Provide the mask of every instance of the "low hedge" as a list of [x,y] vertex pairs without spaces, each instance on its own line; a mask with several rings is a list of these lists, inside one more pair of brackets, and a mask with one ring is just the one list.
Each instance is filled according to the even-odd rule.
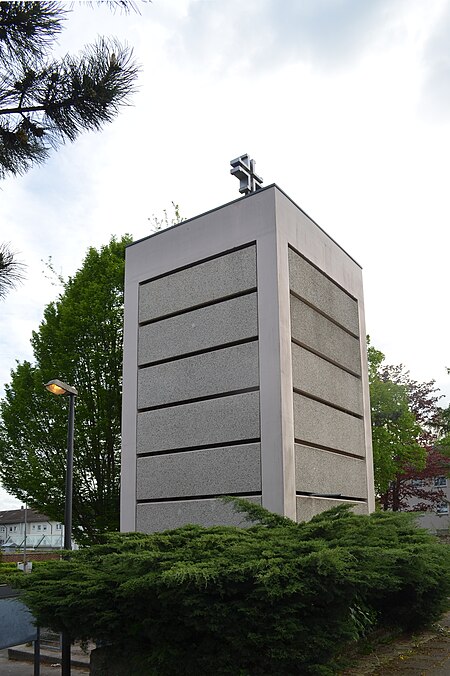
[[12,563],[0,562],[0,584],[5,584],[12,585],[15,578],[19,575],[23,575],[23,571],[20,571],[17,567],[17,563]]
[[250,528],[188,526],[159,534],[111,534],[100,544],[72,553],[70,560],[49,563],[19,581],[25,589],[24,599],[41,625],[68,632],[74,639],[107,642],[110,656],[126,652],[130,657],[130,675],[190,675],[204,673],[243,675],[334,674],[333,658],[348,644],[381,625],[392,624],[405,629],[419,628],[437,619],[444,610],[450,590],[449,546],[439,544],[433,536],[415,526],[412,515],[387,513],[358,516],[341,506],[300,525],[242,500],[235,500],[235,505],[257,524]]

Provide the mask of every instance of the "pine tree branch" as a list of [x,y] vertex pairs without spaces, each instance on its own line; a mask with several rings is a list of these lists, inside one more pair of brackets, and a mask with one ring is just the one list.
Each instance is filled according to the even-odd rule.
[[8,291],[16,287],[23,279],[25,265],[17,260],[15,252],[12,251],[7,243],[0,243],[0,299],[3,299],[6,295]]
[[8,173],[18,174],[24,172],[33,164],[42,162],[47,158],[50,147],[56,148],[67,140],[72,141],[84,130],[99,130],[116,116],[122,105],[128,105],[130,94],[135,91],[135,81],[139,69],[133,60],[131,49],[114,40],[100,39],[97,43],[89,47],[77,58],[66,56],[60,61],[53,61],[34,69],[22,63],[8,73],[3,73],[0,83],[0,116],[7,121],[0,123],[0,179]]
[[0,2],[0,59],[12,58],[14,60],[25,59],[41,59],[49,46],[55,39],[62,29],[62,25],[67,13],[61,2]]
[[[21,106],[20,103],[17,107],[11,108],[0,109],[0,115],[13,114],[22,114],[32,112],[45,111],[46,109],[45,105],[27,106]],[[69,105],[71,104],[66,104]]]
[[[139,9],[136,3],[132,0],[98,0],[95,3],[89,0],[86,0],[85,4],[91,7],[95,4],[99,5],[106,4],[114,13],[118,8],[126,14],[128,14],[132,11],[140,15]],[[70,4],[73,6],[73,2]]]

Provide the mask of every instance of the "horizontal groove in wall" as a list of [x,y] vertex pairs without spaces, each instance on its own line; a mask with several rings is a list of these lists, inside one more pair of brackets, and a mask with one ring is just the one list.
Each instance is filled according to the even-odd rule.
[[296,494],[297,497],[302,497],[318,499],[323,499],[328,500],[328,499],[345,501],[349,501],[358,502],[364,504],[368,503],[366,499],[359,497],[348,496],[339,494],[319,494],[308,492],[303,492],[297,491]]
[[288,244],[288,248],[290,249],[310,265],[342,291],[349,297],[358,303],[358,299],[354,296],[346,289],[314,263],[303,254],[301,253],[290,244]]
[[[137,500],[137,504],[143,504],[180,502],[200,500],[214,500],[231,494],[229,493],[223,493],[221,494],[212,494],[191,496],[177,497],[157,498]],[[256,492],[232,493],[231,495],[234,497],[246,498],[247,497],[258,497],[262,496],[261,490]]]
[[300,439],[294,437],[294,443],[300,445],[321,450],[331,452],[339,455],[359,459],[357,460],[365,461],[365,455],[359,455],[323,445]]
[[331,403],[326,400],[294,387],[293,392],[304,397],[322,404],[339,411],[349,415],[360,420],[363,420],[363,415],[356,413],[338,405]]
[[300,341],[293,337],[291,337],[291,342],[295,344],[313,354],[321,358],[331,364],[337,367],[358,379],[361,380],[361,375],[344,366],[340,363],[326,356],[322,353],[316,350],[310,346]]
[[260,437],[256,438],[218,443],[202,445],[198,445],[189,447],[181,447],[173,449],[151,451],[137,454],[137,458],[166,455],[177,453],[185,453],[213,449],[237,446],[242,446],[256,443],[260,443]]
[[178,272],[192,268],[202,264],[222,257],[240,250],[242,250],[256,245],[256,240],[244,244],[215,254],[210,256],[176,268],[139,282],[139,287],[162,278],[167,277]]
[[152,324],[197,310],[230,300],[251,294],[257,291],[257,287],[252,287],[243,291],[227,295],[220,298],[190,306],[174,312],[165,314],[152,319],[139,322],[139,328],[151,324]]
[[203,349],[165,358],[151,362],[146,362],[137,366],[139,371],[140,370],[154,366],[171,362],[179,361],[190,357],[213,352],[223,349],[229,348],[253,342],[258,341],[258,336],[247,338]]
[[316,312],[344,331],[355,339],[359,340],[359,336],[351,331],[339,322],[318,308],[310,302],[300,295],[291,289],[290,290],[290,294],[302,302]]
[[178,401],[152,406],[150,407],[138,408],[138,413],[142,413],[152,411],[176,407],[193,403],[212,400],[232,396],[259,391],[259,387],[251,387],[249,388],[245,388],[233,391],[229,391],[201,397],[191,398],[184,400],[176,400]]

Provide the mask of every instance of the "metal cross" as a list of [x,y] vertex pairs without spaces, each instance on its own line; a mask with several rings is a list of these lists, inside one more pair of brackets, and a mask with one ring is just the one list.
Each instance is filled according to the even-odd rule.
[[232,168],[229,172],[240,180],[240,185],[239,192],[247,195],[260,189],[263,179],[255,174],[255,161],[250,159],[249,155],[245,154],[231,161],[230,163]]

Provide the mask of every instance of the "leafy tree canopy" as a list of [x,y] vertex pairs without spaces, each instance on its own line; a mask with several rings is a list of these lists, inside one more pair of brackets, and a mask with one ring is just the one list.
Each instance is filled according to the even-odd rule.
[[383,367],[384,355],[369,344],[368,352],[369,374],[372,426],[372,437],[374,462],[375,488],[378,495],[385,494],[394,478],[404,470],[407,465],[421,470],[425,466],[426,456],[426,451],[418,442],[421,429],[409,407],[408,394],[405,385],[394,382],[386,377],[386,373]]
[[[445,420],[445,412],[437,405],[440,397],[433,381],[422,383],[413,380],[402,365],[393,366],[384,364],[385,356],[368,342],[368,356],[375,480],[375,488],[384,509],[411,509],[422,510],[432,509],[445,498],[442,490],[432,490],[432,479],[448,471],[448,464],[438,447]],[[409,501],[414,498],[415,506]],[[417,479],[423,479],[424,486]]]
[[122,359],[124,250],[130,238],[124,237],[98,249],[90,248],[79,271],[66,282],[58,299],[47,306],[38,331],[33,333],[32,342],[34,361],[18,363],[11,373],[11,381],[6,387],[5,397],[0,403],[0,477],[5,488],[18,498],[53,519],[63,522],[67,427],[67,401],[62,397],[51,396],[42,385],[55,377],[77,387],[79,394],[76,405],[75,426],[74,500],[73,506],[74,535],[79,542],[95,540],[99,533],[118,529],[119,519],[120,437]]

